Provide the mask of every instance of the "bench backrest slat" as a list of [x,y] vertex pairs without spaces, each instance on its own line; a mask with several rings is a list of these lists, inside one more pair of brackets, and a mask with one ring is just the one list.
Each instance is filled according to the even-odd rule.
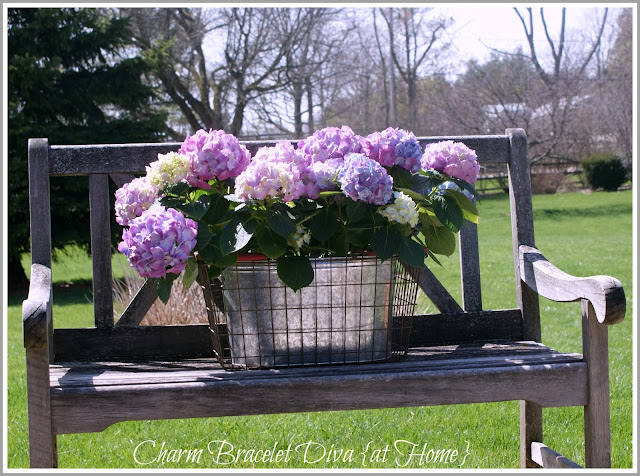
[[[111,261],[110,224],[113,213],[109,188],[110,179],[119,187],[145,172],[146,166],[157,159],[158,155],[179,150],[181,143],[96,145],[74,146],[57,145],[49,146],[46,140],[35,139],[30,141],[30,166],[35,168],[30,176],[31,186],[32,225],[39,229],[50,218],[48,176],[71,175],[88,175],[90,184],[91,231],[92,240],[94,317],[96,329],[91,339],[105,339],[118,347],[108,335],[130,336],[133,330],[154,299],[154,292],[145,292],[119,323],[114,326]],[[521,244],[534,245],[530,181],[526,137],[521,129],[508,129],[504,135],[480,136],[447,136],[418,138],[422,146],[443,140],[460,141],[475,150],[481,165],[504,164],[509,175],[514,254]],[[483,311],[477,226],[467,222],[459,235],[462,299],[459,304],[429,269],[419,275],[421,286],[441,313],[439,319],[429,323],[429,332],[440,332],[444,329],[456,329],[451,333],[446,332],[440,337],[434,335],[434,340],[452,338],[465,323],[459,317],[486,316]],[[515,258],[517,309],[515,314],[500,314],[501,328],[495,326],[495,335],[514,335],[539,341],[539,313],[537,300],[520,281],[518,263]],[[43,260],[51,256],[50,235],[40,235],[39,231],[32,237],[34,259]],[[277,141],[244,141],[252,154],[262,147],[274,145]],[[64,337],[68,330],[61,330],[58,340],[68,343],[75,334]],[[164,343],[170,330],[159,330],[159,342]],[[492,325],[486,325],[479,335],[484,338],[491,333]],[[193,336],[185,329],[185,343]],[[449,319],[453,326],[440,324]],[[481,318],[483,325],[493,321]],[[62,353],[73,352],[73,345]],[[472,318],[466,324],[475,325]],[[524,318],[524,325],[517,323]],[[39,223],[34,225],[34,216]],[[46,240],[49,245],[39,243]]]
[[520,245],[526,245],[535,246],[533,222],[533,214],[530,179],[530,169],[528,159],[527,137],[522,129],[506,129],[511,145],[510,160],[507,167],[508,171],[514,265],[516,289],[516,299],[518,308],[522,310],[524,322],[524,339],[540,342],[541,338],[540,317],[538,295],[521,281],[520,276],[519,249]]
[[111,212],[109,190],[109,176],[105,174],[90,174],[89,179],[89,190],[92,262],[93,268],[93,293],[95,326],[101,328],[112,327],[114,322],[113,307],[111,252],[111,231],[110,227],[111,217]]
[[461,272],[462,306],[465,311],[478,311],[482,309],[482,301],[480,271],[478,243],[478,238],[477,225],[468,222],[459,232],[460,264]]
[[[145,166],[157,159],[158,154],[178,151],[182,143],[161,143],[159,144],[121,144],[72,146],[62,145],[51,146],[50,151],[49,174],[54,175],[84,175],[94,173],[141,173],[145,171]],[[419,139],[422,146],[443,140],[461,141],[476,151],[480,163],[507,163],[509,159],[509,141],[505,135],[497,136],[432,137]],[[252,154],[261,147],[274,145],[277,141],[243,141]],[[291,143],[297,144],[297,139]]]
[[[54,335],[54,346],[56,350],[56,361],[79,360],[119,360],[173,358],[206,358],[212,355],[212,347],[209,328],[205,323],[197,325],[143,326],[138,327],[116,326],[110,329],[91,328],[77,329],[57,329]],[[492,340],[518,340],[522,333],[522,316],[518,309],[505,310],[485,311],[451,315],[440,314],[424,316],[414,316],[410,342],[410,346],[460,344]]]

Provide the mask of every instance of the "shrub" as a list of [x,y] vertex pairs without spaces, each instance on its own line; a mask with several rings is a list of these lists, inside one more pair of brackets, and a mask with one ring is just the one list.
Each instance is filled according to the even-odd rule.
[[602,188],[607,191],[614,191],[626,181],[626,170],[619,156],[611,152],[602,152],[590,156],[581,162],[586,181],[592,189]]
[[560,172],[533,174],[531,177],[531,188],[533,194],[552,194],[558,192],[565,183],[565,174]]

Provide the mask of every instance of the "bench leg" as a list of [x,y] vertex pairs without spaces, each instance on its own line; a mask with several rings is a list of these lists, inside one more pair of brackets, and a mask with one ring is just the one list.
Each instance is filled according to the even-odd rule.
[[540,466],[533,461],[531,454],[532,442],[542,442],[542,407],[534,402],[524,401],[520,401],[520,464],[521,468],[539,468]]
[[582,301],[583,331],[583,354],[588,367],[588,389],[589,403],[584,408],[585,456],[585,466],[589,468],[611,468],[610,415],[609,372],[608,363],[608,325],[598,323],[594,309],[588,301]]
[[35,468],[57,468],[57,437],[52,431],[50,394],[49,357],[47,348],[34,350],[28,349],[26,353],[27,371],[27,386],[30,462],[30,467]]

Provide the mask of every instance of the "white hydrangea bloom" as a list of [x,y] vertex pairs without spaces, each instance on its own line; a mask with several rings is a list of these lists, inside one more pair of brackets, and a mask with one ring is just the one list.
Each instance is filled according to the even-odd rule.
[[158,154],[158,160],[146,167],[147,179],[151,184],[161,189],[168,184],[177,183],[187,178],[190,174],[190,161],[188,157],[175,152],[171,152],[166,154]]
[[388,219],[404,225],[408,225],[413,228],[416,227],[419,221],[419,214],[415,202],[407,195],[402,192],[393,191],[395,199],[393,203],[379,210],[379,213],[386,217]]
[[311,236],[308,230],[301,225],[297,225],[297,230],[293,233],[293,237],[299,249],[305,244],[307,244],[311,241]]

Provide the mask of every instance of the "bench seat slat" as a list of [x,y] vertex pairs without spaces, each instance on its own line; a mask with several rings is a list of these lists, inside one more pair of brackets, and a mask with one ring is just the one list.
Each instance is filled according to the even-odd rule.
[[[336,410],[346,410],[502,401],[525,399],[547,406],[586,405],[586,365],[580,355],[559,353],[534,342],[507,343],[413,349],[406,361],[397,363],[319,366],[248,371],[226,371],[219,369],[213,359],[174,365],[168,362],[136,364],[84,364],[52,367],[52,415],[54,431],[60,433],[99,431],[116,422],[130,420],[203,417]],[[97,407],[103,409],[98,416],[93,410]]]
[[[97,363],[89,366],[59,365],[51,368],[51,387],[65,389],[73,387],[89,387],[152,384],[166,384],[196,381],[208,381],[227,380],[227,374],[213,358],[184,362]],[[430,371],[498,367],[510,365],[532,365],[574,363],[582,360],[581,354],[564,354],[540,350],[524,352],[510,345],[508,356],[492,355],[480,355],[485,349],[473,353],[466,352],[467,356],[454,357],[455,351],[447,347],[435,352],[429,348],[412,350],[413,355],[406,361],[401,363],[384,363],[384,370],[388,372],[398,369],[405,371],[413,368],[417,371]],[[335,369],[322,366],[323,372],[310,367],[296,368],[295,374],[297,378],[335,374]],[[262,377],[275,378],[286,378],[289,373],[281,369],[261,371]],[[256,371],[235,373],[232,378],[239,381],[258,377]],[[381,371],[377,366],[369,366],[360,370],[361,375]]]

